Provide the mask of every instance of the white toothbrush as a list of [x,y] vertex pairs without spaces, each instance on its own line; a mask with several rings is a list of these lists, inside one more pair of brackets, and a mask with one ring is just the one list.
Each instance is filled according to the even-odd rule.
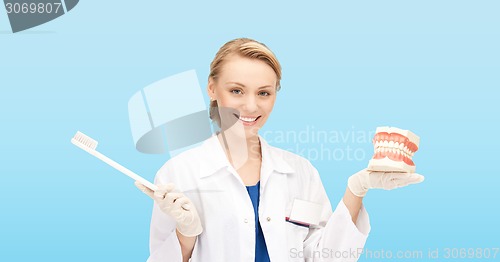
[[85,151],[103,161],[109,165],[133,179],[137,181],[154,191],[158,190],[158,187],[142,177],[138,175],[109,158],[97,151],[96,150],[98,143],[97,141],[78,131],[75,135],[71,140],[72,143]]
[[[75,135],[71,140],[72,143],[85,151],[103,161],[136,181],[138,181],[145,186],[154,191],[155,191],[159,188],[142,177],[138,175],[114,161],[97,151],[96,150],[98,143],[97,141],[84,134],[78,131]],[[189,212],[190,208],[189,204],[185,204],[181,206],[185,210]]]

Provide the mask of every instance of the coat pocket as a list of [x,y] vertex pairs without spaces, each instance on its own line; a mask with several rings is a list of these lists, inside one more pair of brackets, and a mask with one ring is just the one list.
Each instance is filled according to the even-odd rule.
[[309,228],[304,226],[295,224],[289,221],[287,221],[285,226],[286,228],[287,236],[287,240],[290,248],[299,251],[303,251],[304,243],[305,240],[309,232]]

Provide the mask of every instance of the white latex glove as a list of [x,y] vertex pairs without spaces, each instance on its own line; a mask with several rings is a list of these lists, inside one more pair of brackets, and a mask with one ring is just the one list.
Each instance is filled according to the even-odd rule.
[[424,176],[414,173],[379,172],[369,171],[366,169],[364,169],[349,177],[348,182],[348,187],[353,194],[359,197],[364,197],[369,189],[377,188],[380,189],[391,190],[397,188],[406,186],[412,184],[416,184],[421,182],[424,180]]
[[173,183],[158,186],[158,190],[153,191],[136,180],[135,185],[139,189],[154,200],[162,211],[173,218],[177,222],[176,229],[183,235],[189,237],[193,237],[201,234],[203,230],[200,219],[195,207],[189,198],[188,198],[182,193],[177,191]]

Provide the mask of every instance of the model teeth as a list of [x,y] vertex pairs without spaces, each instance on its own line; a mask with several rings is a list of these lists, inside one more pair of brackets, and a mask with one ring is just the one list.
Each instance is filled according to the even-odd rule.
[[372,140],[375,152],[370,161],[368,168],[375,171],[389,171],[402,170],[405,172],[414,172],[415,168],[415,164],[412,159],[415,152],[418,151],[419,137],[408,130],[402,130],[397,128],[385,127],[378,127],[375,135]]
[[395,141],[390,141],[384,140],[386,141],[375,141],[374,145],[375,147],[375,152],[388,153],[398,154],[410,159],[412,159],[413,156],[415,152],[411,151],[404,143],[394,142]]

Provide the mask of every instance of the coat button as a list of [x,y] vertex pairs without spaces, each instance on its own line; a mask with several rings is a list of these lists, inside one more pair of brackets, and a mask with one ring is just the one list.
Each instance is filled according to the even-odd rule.
[[248,223],[248,219],[245,218],[244,221],[244,223]]
[[267,221],[270,222],[271,220],[271,218],[269,217],[267,217]]

